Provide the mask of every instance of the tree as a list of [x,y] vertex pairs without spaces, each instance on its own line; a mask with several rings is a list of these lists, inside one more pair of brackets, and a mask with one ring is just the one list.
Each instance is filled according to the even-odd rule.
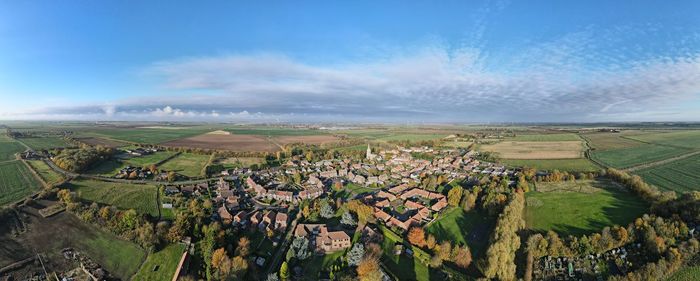
[[428,234],[427,236],[426,245],[428,248],[429,249],[434,249],[437,243],[436,239],[432,234]]
[[342,216],[341,219],[340,223],[344,225],[351,226],[356,226],[357,224],[357,222],[351,213],[347,211],[345,211]]
[[363,225],[370,220],[373,219],[374,211],[372,207],[367,205],[363,203],[358,200],[351,200],[345,205],[349,208],[348,209],[356,213],[358,218],[359,223]]
[[449,190],[448,195],[448,201],[449,205],[454,206],[458,206],[462,197],[463,189],[461,186],[456,186]]
[[347,254],[346,257],[349,266],[358,266],[362,260],[365,254],[365,250],[363,244],[359,243],[355,243],[352,248]]
[[462,247],[456,247],[456,251],[453,259],[456,265],[464,269],[468,268],[472,261],[472,256],[469,248],[466,245]]
[[294,254],[295,257],[300,260],[304,260],[311,256],[311,252],[309,249],[309,241],[307,238],[303,237],[298,237],[293,240],[291,245],[290,250],[293,250]]
[[152,224],[147,222],[146,222],[136,229],[136,231],[138,235],[138,240],[140,245],[147,249],[149,249],[153,247],[156,243],[157,242],[157,238]]
[[288,265],[286,261],[284,261],[281,266],[280,269],[279,274],[280,278],[284,281],[288,280],[290,276],[289,273]]
[[244,257],[239,256],[235,256],[231,261],[231,272],[235,275],[240,279],[244,275],[248,268],[248,264]]
[[238,244],[236,250],[236,255],[238,255],[244,257],[248,256],[250,252],[250,241],[247,237],[243,236],[238,240]]
[[280,281],[279,277],[275,274],[274,273],[270,273],[270,275],[269,273],[266,279],[266,281]]
[[211,266],[216,269],[220,268],[223,261],[227,258],[227,254],[224,248],[219,248],[214,251],[212,255],[211,262]]
[[360,263],[357,268],[358,279],[361,281],[380,281],[382,276],[379,267],[379,260],[375,257],[365,257]]
[[172,182],[176,180],[177,176],[177,174],[173,171],[169,171],[171,172],[168,172],[167,176],[167,180],[170,182]]
[[450,242],[451,241],[443,241],[439,246],[438,251],[437,249],[437,254],[441,260],[450,260],[450,256],[452,252],[452,246]]
[[63,202],[67,204],[68,203],[73,203],[74,201],[74,199],[72,193],[67,189],[62,189],[57,192],[57,194],[58,198]]
[[335,215],[335,211],[334,211],[332,206],[327,202],[322,205],[320,213],[321,217],[326,218],[326,219],[331,218]]
[[424,230],[420,227],[412,227],[409,231],[408,235],[408,239],[410,243],[416,246],[420,247],[424,247],[426,243],[425,241],[425,237]]

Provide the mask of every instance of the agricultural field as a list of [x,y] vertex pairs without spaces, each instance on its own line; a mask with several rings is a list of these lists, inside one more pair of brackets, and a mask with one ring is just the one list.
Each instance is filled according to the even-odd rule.
[[21,200],[27,196],[41,189],[42,185],[25,164],[18,160],[16,161],[4,162],[0,163],[0,206],[17,201]]
[[[47,218],[43,218],[34,207],[24,207],[19,210],[28,231],[22,233],[18,236],[12,235],[12,224],[0,224],[0,251],[0,267],[3,267],[15,261],[24,259],[35,254],[35,251],[41,251],[48,259],[43,261],[50,271],[63,271],[72,268],[76,265],[66,265],[65,259],[61,254],[61,250],[68,247],[73,248],[85,254],[101,265],[116,277],[127,281],[139,268],[145,257],[145,251],[135,244],[121,239],[114,235],[87,224],[83,222],[69,212],[63,212]],[[56,202],[40,201],[35,204],[38,209]],[[5,217],[1,221],[7,221]]]
[[625,133],[614,133],[599,132],[595,133],[582,134],[584,135],[582,136],[588,140],[592,150],[598,151],[618,149],[634,147],[644,145],[644,143],[625,137]]
[[551,183],[537,183],[536,191],[527,192],[526,197],[525,219],[528,228],[537,231],[544,231],[553,230],[564,236],[569,235],[579,236],[599,231],[605,226],[620,225],[625,225],[648,210],[648,204],[608,179],[600,179],[598,180],[581,180],[569,182]]
[[165,151],[159,151],[152,154],[136,157],[128,156],[127,158],[119,159],[113,159],[101,162],[86,173],[107,176],[115,176],[119,171],[127,166],[138,167],[147,167],[153,164],[156,164],[174,155],[177,152]]
[[317,145],[335,142],[340,139],[336,137],[331,135],[308,135],[306,136],[278,136],[272,137],[272,141],[279,144],[284,145],[295,143],[313,144]]
[[16,159],[15,154],[21,152],[25,151],[26,148],[19,143],[8,138],[6,139],[9,141],[1,141],[0,144],[0,161],[4,161]]
[[149,254],[145,261],[142,265],[140,269],[132,279],[134,280],[153,281],[170,281],[173,277],[185,248],[183,244],[172,244],[157,252]]
[[118,183],[90,180],[73,180],[66,185],[71,191],[75,192],[80,199],[92,202],[96,202],[102,204],[112,205],[121,209],[134,209],[138,212],[148,214],[155,217],[159,216],[157,197],[157,187],[150,185],[146,185]]
[[46,149],[47,150],[57,148],[61,148],[76,147],[76,145],[69,143],[64,139],[60,137],[33,137],[29,138],[21,138],[18,140],[35,150],[42,150]]
[[92,146],[101,146],[115,148],[124,146],[128,145],[128,143],[120,141],[109,139],[93,137],[84,137],[80,138],[77,138],[78,141]]
[[238,167],[249,167],[255,164],[261,164],[265,163],[265,159],[258,157],[228,157],[230,158],[216,159],[213,163],[223,165],[227,169]]
[[643,142],[686,148],[696,149],[700,149],[700,130],[680,130],[676,131],[667,131],[659,133],[647,134],[635,136],[630,136],[630,138]]
[[273,152],[281,150],[277,145],[270,141],[269,141],[267,137],[259,135],[246,135],[232,134],[222,131],[215,131],[187,138],[185,138],[163,143],[163,145],[173,147],[185,147],[207,149],[227,150],[243,152],[247,151],[262,152]]
[[159,166],[159,169],[170,171],[174,171],[179,174],[189,177],[198,177],[203,175],[203,169],[208,163],[211,155],[196,154],[190,153],[183,153],[167,161]]
[[224,129],[232,134],[243,135],[272,136],[304,136],[325,135],[329,133],[326,131],[316,129],[296,128],[270,127],[240,127],[238,128],[230,128]]
[[210,128],[200,127],[178,127],[174,129],[172,128],[127,128],[116,127],[112,128],[103,128],[86,131],[80,133],[80,137],[94,137],[110,139],[134,143],[151,144],[156,144],[183,138],[191,137],[205,133],[212,130]]
[[548,142],[571,141],[579,141],[581,140],[578,135],[571,133],[558,133],[556,134],[518,134],[513,138],[508,138],[508,140],[516,141],[531,142],[537,142],[541,141]]
[[500,158],[507,159],[573,159],[582,157],[583,146],[581,141],[503,141],[495,144],[485,145],[481,145],[480,149],[484,151],[494,152],[498,154]]
[[666,280],[667,281],[685,281],[700,280],[700,266],[696,265],[692,266],[685,267],[680,269]]
[[648,144],[638,146],[604,151],[592,151],[590,156],[594,159],[612,167],[621,169],[666,159],[681,155],[689,152],[688,150],[680,148],[656,145]]
[[433,234],[437,241],[449,241],[455,245],[468,245],[474,258],[482,257],[485,253],[488,245],[489,236],[495,224],[495,220],[486,213],[474,211],[466,212],[461,208],[456,207],[446,211],[434,222],[428,225],[426,229],[426,233]]
[[44,161],[40,160],[29,160],[25,162],[27,162],[47,184],[51,185],[59,183],[63,181],[63,176],[59,174],[49,167]]
[[579,158],[577,159],[506,159],[501,159],[500,162],[509,166],[516,167],[529,167],[541,170],[551,171],[555,170],[571,172],[592,172],[602,169],[586,158]]
[[642,177],[646,182],[656,186],[664,190],[669,190],[678,192],[699,191],[700,189],[700,154],[698,154],[693,156],[656,166],[636,171],[634,173]]

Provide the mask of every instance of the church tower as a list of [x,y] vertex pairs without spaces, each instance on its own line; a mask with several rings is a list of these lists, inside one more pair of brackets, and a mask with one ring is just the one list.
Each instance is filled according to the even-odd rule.
[[370,147],[369,143],[367,146],[366,157],[366,159],[372,159],[373,157]]

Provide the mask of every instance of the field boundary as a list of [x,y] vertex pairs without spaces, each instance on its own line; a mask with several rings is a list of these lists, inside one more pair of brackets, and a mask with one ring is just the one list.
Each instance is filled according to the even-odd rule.
[[37,171],[34,170],[32,166],[23,159],[18,160],[24,163],[24,164],[39,181],[44,187],[45,189],[49,189],[50,187],[50,185],[39,175]]

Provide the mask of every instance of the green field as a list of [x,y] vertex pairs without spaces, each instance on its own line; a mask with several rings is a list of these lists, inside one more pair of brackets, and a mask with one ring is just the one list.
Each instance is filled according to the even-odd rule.
[[[171,244],[157,252],[150,254],[137,273],[131,280],[156,281],[167,281],[171,280],[176,270],[184,250],[184,245],[180,244]],[[155,272],[153,268],[157,268]]]
[[537,183],[537,190],[526,193],[526,221],[528,228],[537,231],[544,231],[553,230],[562,235],[573,235],[578,236],[599,231],[605,226],[620,225],[625,225],[648,210],[648,204],[633,194],[622,189],[610,180],[603,179],[599,180],[580,180],[573,182],[549,183]]
[[208,162],[211,156],[207,155],[188,153],[184,153],[160,165],[159,168],[160,169],[168,171],[174,171],[182,175],[189,177],[198,177],[203,175],[202,172],[204,167]]
[[416,256],[410,257],[404,254],[397,256],[393,254],[395,243],[404,243],[403,239],[384,227],[380,227],[384,237],[382,244],[383,256],[381,260],[388,270],[400,280],[415,280],[420,281],[435,280],[439,280],[437,274],[430,274],[432,273],[429,267],[420,261]]
[[700,266],[695,265],[697,266],[689,266],[682,268],[675,273],[673,275],[666,279],[666,281],[689,281],[700,280]]
[[646,182],[654,185],[664,190],[670,190],[679,192],[696,191],[700,190],[700,155],[695,155],[693,156],[656,166],[636,171],[634,172],[642,177]]
[[630,138],[641,141],[645,142],[665,145],[682,147],[695,149],[700,148],[700,130],[690,130],[686,131],[670,131],[661,133],[647,134],[635,136],[630,136]]
[[[145,251],[136,245],[130,242],[120,239],[112,234],[97,230],[95,230],[95,236],[80,242],[86,249],[92,259],[93,258],[108,270],[116,275],[121,277],[125,280],[136,272],[142,262],[145,255]],[[67,235],[63,233],[60,235]]]
[[146,167],[160,162],[175,154],[175,152],[164,151],[160,151],[153,154],[138,157],[134,157],[120,160],[118,159],[113,159],[101,162],[101,163],[88,171],[88,173],[101,175],[108,176],[113,176],[119,172],[123,168],[127,166],[138,167]]
[[354,183],[348,183],[344,186],[343,190],[336,192],[336,196],[342,198],[349,199],[353,196],[362,193],[375,191],[379,189],[376,189],[370,188],[358,185]]
[[485,252],[488,245],[489,236],[494,226],[495,221],[486,214],[481,212],[474,211],[464,212],[462,208],[453,208],[440,215],[438,219],[427,227],[426,232],[434,235],[438,241],[449,241],[455,245],[468,245],[470,248],[474,257],[481,257]]
[[16,159],[15,154],[21,152],[23,152],[26,148],[19,143],[14,141],[3,141],[1,142],[0,143],[0,161],[4,161]]
[[319,273],[323,270],[330,270],[331,266],[335,264],[339,264],[346,251],[338,251],[336,252],[320,256],[314,255],[307,261],[301,266],[304,268],[304,277],[300,280],[318,280]]
[[391,134],[391,135],[378,138],[377,140],[382,141],[409,141],[413,142],[420,141],[426,141],[444,138],[448,134],[428,134],[406,133],[400,133],[396,134]]
[[33,149],[38,150],[58,148],[75,147],[76,145],[71,144],[67,142],[67,141],[60,137],[32,137],[30,138],[24,138],[18,139],[22,142]]
[[577,159],[501,159],[500,162],[509,166],[518,167],[528,167],[535,168],[539,170],[546,170],[553,171],[551,170],[567,171],[571,172],[576,171],[586,172],[599,170],[600,168],[587,159],[583,158]]
[[63,177],[48,166],[44,161],[40,160],[29,160],[25,162],[27,162],[37,173],[46,183],[50,185],[59,183],[63,181]]
[[40,190],[42,186],[36,178],[22,161],[0,162],[0,205],[5,205],[20,200],[33,193]]
[[601,151],[606,150],[617,149],[633,147],[643,145],[644,143],[624,137],[626,135],[622,133],[605,133],[601,132],[599,133],[595,133],[583,134],[583,137],[589,140],[589,144],[593,150]]
[[559,133],[555,134],[517,134],[514,138],[510,138],[507,140],[518,141],[577,141],[581,140],[576,134],[570,133]]
[[134,209],[140,213],[149,214],[156,217],[158,216],[158,204],[156,199],[157,187],[150,185],[143,185],[107,182],[91,180],[73,180],[67,185],[70,190],[75,192],[81,199],[93,202],[115,206],[121,209]]
[[81,131],[80,136],[85,136],[100,137],[119,140],[136,143],[154,144],[193,136],[205,133],[213,130],[214,129],[203,127],[185,127],[183,128],[164,129],[150,128],[121,128],[99,129],[82,132]]
[[679,148],[648,144],[639,146],[619,149],[600,151],[592,151],[591,155],[594,159],[614,168],[625,168],[671,158],[688,152],[688,150]]
[[225,130],[234,134],[256,135],[271,136],[303,136],[318,135],[329,134],[325,131],[314,129],[304,129],[269,127],[246,127],[244,128],[229,128]]

